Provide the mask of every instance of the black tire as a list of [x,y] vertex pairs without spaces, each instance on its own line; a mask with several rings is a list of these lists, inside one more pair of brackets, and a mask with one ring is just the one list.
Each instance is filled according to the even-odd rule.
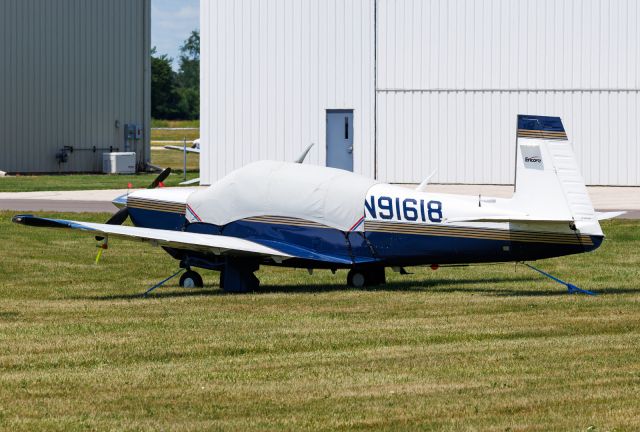
[[348,272],[347,279],[347,285],[351,287],[358,288],[379,285],[386,283],[384,266],[379,268],[361,269],[352,269]]
[[366,273],[361,270],[352,269],[348,272],[347,279],[347,285],[351,287],[357,288],[361,288],[367,286],[367,278]]
[[181,275],[179,283],[181,287],[186,288],[201,288],[204,286],[202,277],[196,271],[189,270]]

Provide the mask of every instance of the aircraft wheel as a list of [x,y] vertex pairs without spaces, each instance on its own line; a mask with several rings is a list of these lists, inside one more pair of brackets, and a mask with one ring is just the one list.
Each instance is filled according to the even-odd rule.
[[362,288],[367,284],[367,280],[366,273],[362,271],[358,270],[351,269],[348,273],[347,278],[347,285],[351,287],[358,288]]
[[350,270],[347,276],[347,284],[352,287],[359,288],[384,284],[386,282],[384,266],[379,268],[372,268],[367,270],[353,269]]
[[201,276],[197,272],[189,270],[182,274],[179,282],[180,286],[184,288],[203,288],[203,280]]

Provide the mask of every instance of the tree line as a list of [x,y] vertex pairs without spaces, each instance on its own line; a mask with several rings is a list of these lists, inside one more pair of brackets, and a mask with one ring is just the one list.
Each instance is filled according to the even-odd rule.
[[189,120],[199,119],[199,71],[200,49],[200,35],[198,30],[194,30],[189,37],[180,48],[179,67],[177,72],[172,69],[172,59],[165,54],[159,55],[155,47],[151,50],[151,111],[152,117],[157,119],[172,120],[178,119]]

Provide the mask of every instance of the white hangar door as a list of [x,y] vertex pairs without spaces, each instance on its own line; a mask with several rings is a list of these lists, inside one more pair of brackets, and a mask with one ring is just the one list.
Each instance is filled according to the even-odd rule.
[[632,0],[606,1],[509,0],[444,2],[437,0],[378,0],[376,19],[376,167],[379,180],[395,182],[419,182],[435,170],[434,183],[512,184],[514,180],[516,114],[560,116],[572,143],[586,183],[592,185],[640,185],[640,2]]
[[327,110],[326,115],[326,166],[345,170],[349,171],[353,171],[353,151],[354,147],[353,126],[353,110]]

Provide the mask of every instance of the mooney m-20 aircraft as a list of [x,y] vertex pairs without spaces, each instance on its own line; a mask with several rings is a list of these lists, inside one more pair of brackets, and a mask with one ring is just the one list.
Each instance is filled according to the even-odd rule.
[[[599,247],[604,238],[598,220],[618,215],[595,213],[560,118],[520,115],[518,119],[515,188],[513,197],[508,199],[433,193],[425,191],[426,182],[414,189],[382,183],[350,172],[331,168],[275,161],[255,162],[233,172],[207,188],[147,189],[116,198],[113,203],[121,209],[105,224],[42,218],[26,215],[14,216],[13,221],[25,225],[80,230],[96,236],[105,246],[108,239],[119,238],[137,240],[161,247],[181,264],[182,273],[180,286],[201,287],[204,281],[194,268],[220,270],[220,287],[227,291],[242,292],[258,288],[259,282],[254,273],[262,264],[307,269],[348,269],[347,285],[359,287],[385,283],[385,267],[400,269],[406,266],[507,262],[521,262],[591,251]],[[135,226],[121,226],[128,216]]]

